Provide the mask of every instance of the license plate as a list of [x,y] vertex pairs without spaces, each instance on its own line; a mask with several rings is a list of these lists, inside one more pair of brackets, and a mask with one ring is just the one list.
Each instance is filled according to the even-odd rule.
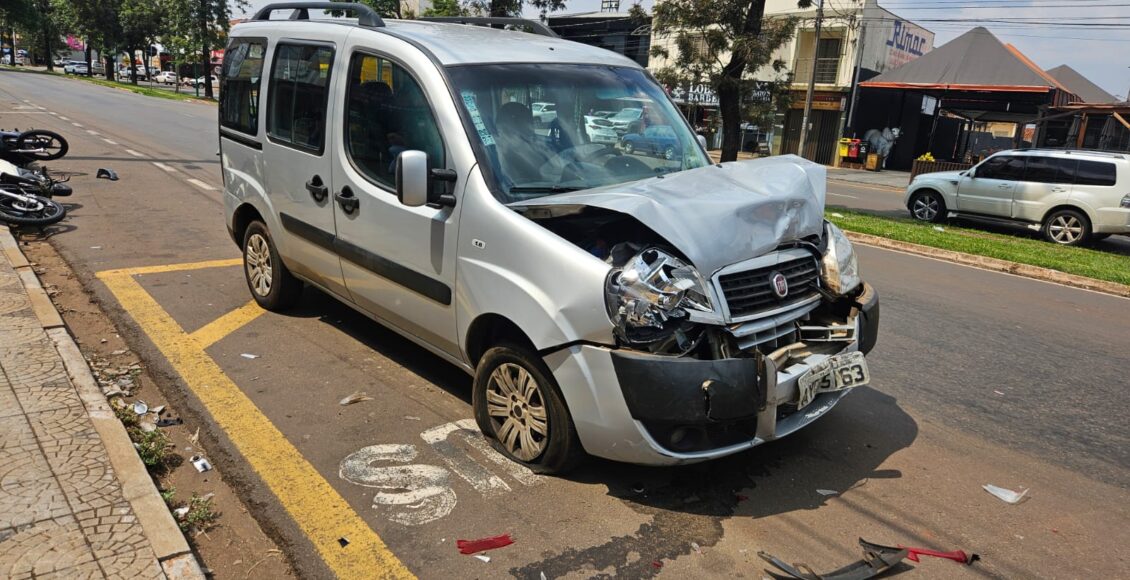
[[799,378],[797,383],[799,392],[798,401],[798,409],[807,406],[820,393],[839,391],[864,385],[870,382],[869,370],[864,355],[858,351],[845,354],[835,355],[814,366],[810,371]]

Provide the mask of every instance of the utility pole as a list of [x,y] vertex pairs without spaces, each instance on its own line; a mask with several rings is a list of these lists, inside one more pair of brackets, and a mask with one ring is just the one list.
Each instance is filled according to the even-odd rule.
[[807,139],[808,128],[810,120],[817,66],[817,57],[821,32],[821,28],[823,16],[823,0],[819,0],[816,14],[814,40],[814,46],[810,76],[807,89],[805,104],[799,141],[800,141],[797,154],[803,157]]
[[866,20],[861,20],[860,32],[855,45],[856,55],[855,70],[853,74],[852,91],[849,103],[849,111],[847,121],[847,127],[851,128],[854,134],[859,132],[855,131],[854,119],[858,89],[864,45],[864,41],[866,32]]

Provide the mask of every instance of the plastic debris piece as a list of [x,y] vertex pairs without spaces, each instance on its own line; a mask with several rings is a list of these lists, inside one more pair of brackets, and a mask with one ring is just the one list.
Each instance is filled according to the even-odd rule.
[[212,466],[209,461],[205,458],[197,455],[198,456],[193,456],[189,459],[198,472],[202,473],[211,470]]
[[832,217],[839,218],[843,218],[844,216],[845,215],[838,213],[834,212],[830,214]]
[[983,487],[986,491],[1003,501],[1010,504],[1016,504],[1023,500],[1029,490],[1026,489],[1019,493],[1008,489],[989,484],[985,484]]
[[473,540],[457,540],[457,547],[461,554],[474,554],[478,552],[500,548],[514,543],[509,533],[497,536],[489,537]]
[[161,405],[150,409],[150,412],[160,415],[163,411],[165,409],[165,405]]
[[632,484],[631,491],[638,494],[646,492],[646,487],[641,483]]
[[96,178],[102,178],[107,179],[113,181],[117,181],[119,178],[117,174],[114,170],[107,168],[98,168],[96,174]]
[[111,355],[122,355],[127,353],[128,351],[124,349],[120,349],[112,352],[111,351]]
[[183,507],[177,508],[173,510],[174,516],[179,520],[184,519],[189,511],[188,505]]
[[657,569],[661,569],[663,566],[663,562],[659,560],[654,560],[651,564],[653,568]]
[[[789,564],[763,551],[758,551],[758,556],[784,573],[785,577],[803,580],[863,580],[877,576],[885,572],[906,558],[908,554],[906,549],[883,546],[867,542],[859,538],[859,543],[864,551],[862,559],[858,561],[830,572],[819,574],[813,571],[811,567],[803,563]],[[780,576],[779,572],[773,571],[774,575]]]
[[412,416],[405,416],[403,417],[405,420],[416,421],[420,421],[421,419],[420,417]]
[[741,502],[749,500],[749,497],[745,495],[741,494],[735,494],[735,496],[738,502]]
[[90,249],[94,250],[98,250],[102,249],[102,246],[98,245],[100,246],[90,246]]
[[183,420],[178,417],[174,418],[163,418],[157,421],[156,426],[161,427],[167,427],[182,424]]
[[148,405],[143,401],[136,401],[132,407],[134,412],[138,415],[142,415],[146,414],[149,410]]
[[839,492],[833,490],[823,489],[817,489],[816,492],[821,495],[826,496],[833,496],[838,495]]
[[345,537],[341,537],[337,540],[338,542],[340,547],[346,547],[351,542]]
[[253,354],[249,353],[242,353],[240,356],[246,359],[250,359],[253,360],[261,357],[258,355]]
[[539,572],[539,580],[547,580],[547,578],[544,572]]
[[486,563],[489,563],[491,559],[490,557],[482,554],[475,554],[473,557],[478,559]]
[[1001,396],[1004,396],[1005,394],[1004,392],[997,390],[993,390],[994,394]]
[[368,396],[365,392],[358,391],[351,394],[342,399],[339,403],[341,406],[345,406],[364,401],[373,400],[373,397]]
[[945,230],[945,228],[941,226],[935,226],[932,228],[936,231],[940,232],[944,232]]
[[878,551],[888,551],[907,550],[907,559],[915,562],[919,562],[919,556],[923,555],[928,556],[952,560],[963,564],[970,565],[974,562],[980,560],[980,555],[973,553],[967,553],[961,550],[955,550],[947,552],[943,552],[929,549],[911,547],[900,545],[896,547],[886,546],[870,543],[860,538],[860,544],[865,550]]
[[694,552],[698,554],[702,554],[701,549],[699,545],[695,542],[691,542],[691,547]]

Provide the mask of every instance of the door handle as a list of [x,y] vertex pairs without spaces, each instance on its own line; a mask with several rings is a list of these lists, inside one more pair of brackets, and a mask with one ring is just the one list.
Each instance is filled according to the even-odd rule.
[[316,202],[320,203],[324,201],[328,195],[328,188],[323,183],[319,175],[314,175],[305,185],[306,188]]
[[355,197],[351,189],[347,186],[344,186],[340,192],[335,194],[335,199],[339,204],[344,212],[348,215],[352,214],[359,208],[359,199]]
[[997,186],[1000,189],[1010,189],[1013,187],[1012,184],[1001,184]]
[[1051,191],[1055,193],[1060,193],[1065,192],[1068,190],[1066,188],[1056,187],[1057,188],[1052,188]]

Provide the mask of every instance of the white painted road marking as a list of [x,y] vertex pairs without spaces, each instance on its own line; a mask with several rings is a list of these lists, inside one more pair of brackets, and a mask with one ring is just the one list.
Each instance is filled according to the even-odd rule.
[[831,192],[827,192],[828,195],[833,196],[849,198],[853,199],[857,199],[857,196],[835,193]]
[[103,138],[102,140],[108,144],[113,145],[118,145],[118,143],[112,140],[107,138]]
[[88,129],[87,128],[86,132],[91,135],[96,135],[94,136],[100,135],[100,133],[96,131]]
[[177,170],[163,163],[155,161],[151,163],[164,171],[171,173],[177,173]]
[[81,124],[76,122],[72,122],[72,125],[79,128],[85,127]]
[[131,149],[125,149],[126,153],[135,157],[145,157],[145,155]]
[[58,119],[65,121],[69,121],[71,120],[67,117],[60,115],[59,115]]
[[202,189],[209,191],[214,191],[218,189],[208,184],[197,179],[192,178],[188,178],[186,181]]
[[347,456],[340,465],[339,475],[342,479],[358,485],[385,490],[376,492],[373,498],[373,508],[379,510],[389,510],[388,519],[404,525],[417,526],[442,518],[450,513],[458,503],[456,495],[449,485],[448,471],[440,467],[428,465],[413,465],[373,466],[376,462],[408,463],[418,455],[414,445],[384,444],[365,447]]

